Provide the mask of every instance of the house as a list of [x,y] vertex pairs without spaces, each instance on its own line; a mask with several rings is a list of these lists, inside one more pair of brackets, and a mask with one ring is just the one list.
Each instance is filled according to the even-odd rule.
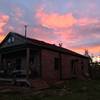
[[44,80],[48,82],[49,81],[53,82],[56,81],[69,79],[74,78],[83,79],[87,77],[88,76],[89,58],[87,57],[72,51],[58,46],[34,39],[28,38],[18,34],[19,33],[10,32],[1,43],[0,46],[0,79],[5,80],[9,79],[10,80],[27,80],[27,82],[31,82],[32,85],[32,80],[39,79]]

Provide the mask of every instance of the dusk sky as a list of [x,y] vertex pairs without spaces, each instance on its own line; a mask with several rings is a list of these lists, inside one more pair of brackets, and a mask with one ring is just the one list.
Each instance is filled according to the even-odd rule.
[[28,25],[28,29],[27,36],[33,38],[41,40],[49,43],[58,45],[60,41],[61,42],[63,43],[63,47],[70,49],[79,53],[84,54],[84,49],[88,49],[90,54],[99,55],[100,55],[100,0],[0,0],[0,41],[6,36],[8,32],[12,31],[17,32],[23,35],[24,35],[24,25]]

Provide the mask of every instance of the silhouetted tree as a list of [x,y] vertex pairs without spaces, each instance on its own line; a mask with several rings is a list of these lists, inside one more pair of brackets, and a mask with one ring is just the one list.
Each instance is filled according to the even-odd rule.
[[59,47],[62,47],[63,43],[61,41],[59,44]]

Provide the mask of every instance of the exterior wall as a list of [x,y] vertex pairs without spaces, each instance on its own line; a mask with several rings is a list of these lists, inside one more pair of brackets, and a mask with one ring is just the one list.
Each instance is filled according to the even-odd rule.
[[55,70],[54,65],[55,67],[54,62],[55,57],[58,58],[59,58],[59,54],[60,53],[56,52],[50,50],[42,49],[41,56],[42,56],[41,61],[42,59],[42,78],[46,80],[59,80],[60,78],[60,68],[59,70]]
[[84,75],[87,77],[89,77],[89,59],[84,59]]
[[75,68],[75,77],[79,79],[84,79],[85,77],[88,73],[89,60],[88,59],[75,56],[64,54],[62,54],[61,59],[62,57],[62,62],[61,60],[62,66],[62,79],[69,79],[73,77],[73,75],[71,67],[72,67],[71,64],[72,62],[70,61],[75,60],[74,66]]
[[61,58],[62,72],[62,79],[67,79],[71,78],[71,61],[72,57],[69,55],[61,54]]
[[85,79],[85,78],[89,77],[88,69],[89,67],[89,59],[84,58],[80,58],[80,63],[79,61],[80,65],[79,67],[80,77],[81,79]]
[[32,51],[36,53],[32,53],[30,58],[31,58],[29,65],[30,75],[31,73],[31,78],[40,78],[40,73],[41,75],[40,69],[41,65],[40,67],[40,52],[38,52]]
[[85,58],[77,57],[78,60],[77,65],[77,78],[80,79],[84,79],[88,76],[88,72],[89,60]]
[[80,57],[74,56],[74,59],[77,59],[76,71],[76,75],[78,79],[85,79],[86,78],[85,75],[86,77],[85,73],[86,75],[88,71],[88,59]]
[[[55,56],[57,58],[59,58],[59,52],[50,51],[50,50],[43,49],[42,52],[42,78],[48,80],[59,80],[61,76],[61,79],[71,79],[73,76],[71,65],[73,60],[75,60],[74,66],[75,68],[75,78],[81,79],[85,79],[85,77],[88,73],[88,61],[89,63],[88,59],[80,57],[70,55],[61,53],[61,71],[60,69],[59,70],[55,70],[54,67],[54,60]],[[60,74],[60,70],[61,72]]]
[[[84,65],[85,64],[81,62],[83,62],[83,58],[77,57],[78,61],[77,64],[78,62],[77,69],[77,78],[80,79],[84,79],[83,75],[84,71],[83,69],[84,69]],[[82,67],[83,67],[83,68],[82,68]]]
[[[55,52],[51,50],[46,49],[42,49],[41,52],[41,65],[40,64],[40,52],[36,52],[31,54],[31,55],[34,59],[34,61],[32,65],[30,61],[29,68],[35,68],[33,67],[37,68],[38,73],[40,74],[40,70],[41,70],[42,79],[49,80],[60,80],[60,78],[65,79],[69,79],[73,77],[72,72],[71,66],[71,62],[72,60],[76,60],[75,64],[76,78],[80,79],[84,79],[84,77],[88,76],[88,70],[89,64],[89,60],[85,58],[74,56],[67,54],[56,52]],[[26,65],[26,57],[25,55],[21,55],[17,57],[20,58],[21,58],[21,70],[24,70],[26,74],[27,70]],[[55,64],[54,59],[56,58],[60,58],[60,54],[61,56],[61,70],[60,68],[57,70],[55,70]],[[12,60],[11,58],[11,62],[13,60],[14,63],[16,61],[16,57],[18,56],[14,56]],[[41,69],[40,69],[40,65],[41,67]],[[34,52],[33,50],[32,52]]]

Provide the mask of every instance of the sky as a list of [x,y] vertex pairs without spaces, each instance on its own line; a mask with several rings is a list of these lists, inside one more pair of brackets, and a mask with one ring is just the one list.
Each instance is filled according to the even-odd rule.
[[100,0],[0,0],[0,41],[2,41],[5,36],[10,32],[12,31],[24,35],[24,25],[28,25],[27,31],[27,35],[28,37],[40,40],[53,44],[58,45],[59,43],[63,43],[63,47],[74,51],[79,53],[84,54],[85,49],[88,49],[90,55],[100,55],[100,10],[99,12],[100,6]]

